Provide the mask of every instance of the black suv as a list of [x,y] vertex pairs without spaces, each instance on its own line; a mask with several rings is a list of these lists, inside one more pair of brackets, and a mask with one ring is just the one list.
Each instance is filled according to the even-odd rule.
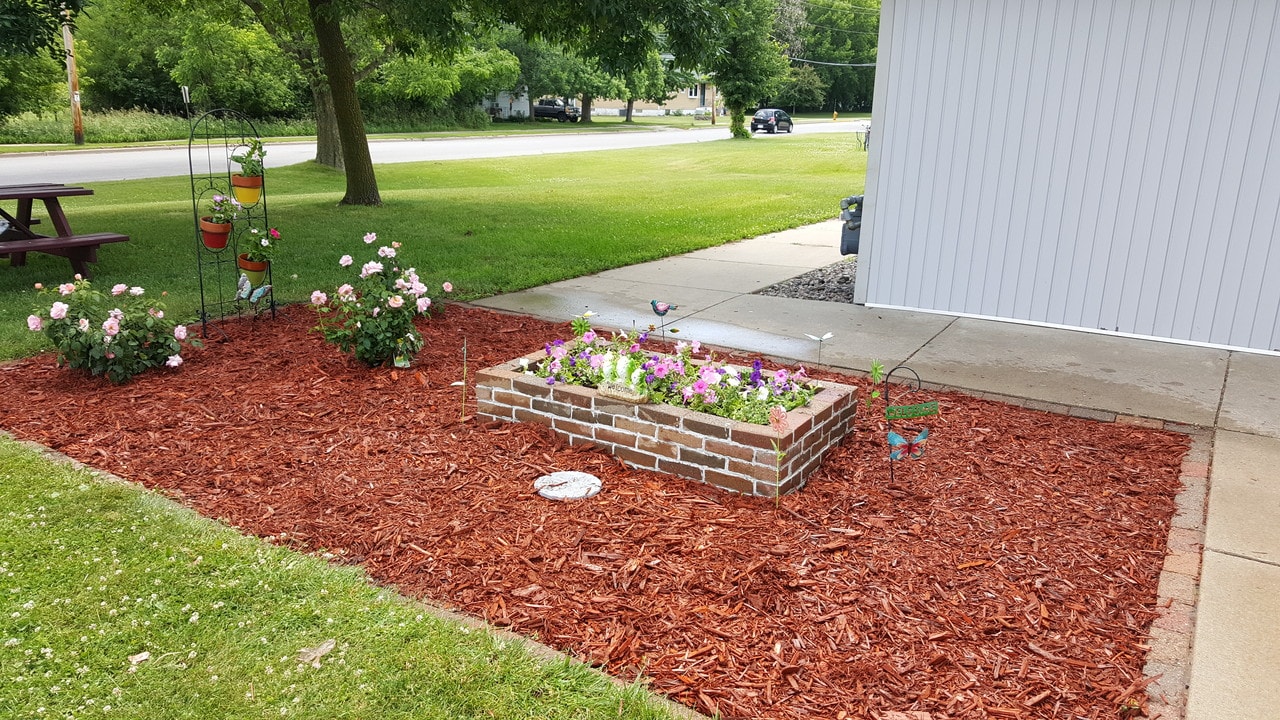
[[774,133],[781,131],[792,132],[793,122],[787,113],[779,109],[761,109],[756,112],[751,121],[751,133],[763,129],[769,133]]
[[535,118],[557,119],[561,122],[571,121],[576,123],[580,118],[578,107],[571,105],[567,105],[560,98],[544,98],[536,101],[533,107]]

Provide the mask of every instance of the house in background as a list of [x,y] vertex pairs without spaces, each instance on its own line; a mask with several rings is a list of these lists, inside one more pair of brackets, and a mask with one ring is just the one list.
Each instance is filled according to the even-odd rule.
[[[638,101],[634,103],[633,114],[648,115],[693,114],[699,111],[708,112],[713,103],[718,105],[722,104],[716,93],[716,87],[713,83],[700,82],[690,87],[677,90],[668,100],[661,104]],[[625,100],[599,98],[594,101],[593,113],[625,115],[626,104]]]
[[1280,351],[1280,4],[1275,0],[882,0],[873,117],[878,136],[870,151],[856,292],[857,302],[1263,351]]

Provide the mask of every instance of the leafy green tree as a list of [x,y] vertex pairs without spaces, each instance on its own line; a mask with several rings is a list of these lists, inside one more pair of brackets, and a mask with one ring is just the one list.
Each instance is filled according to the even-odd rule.
[[61,29],[64,22],[73,24],[86,3],[82,0],[0,0],[0,56],[34,55],[43,50],[51,51],[55,55],[61,52]]
[[169,68],[175,84],[189,86],[195,104],[207,107],[233,107],[253,117],[294,114],[299,110],[299,94],[305,86],[305,81],[295,64],[280,52],[266,32],[257,24],[238,25],[215,19],[190,16],[180,45],[165,47],[158,52],[158,60]]
[[27,112],[42,112],[57,106],[64,98],[59,91],[65,89],[63,69],[50,57],[41,55],[29,56],[0,56],[0,124],[7,117]]
[[82,18],[77,31],[77,52],[84,96],[83,103],[87,109],[147,108],[166,113],[180,113],[183,108],[182,98],[168,67],[161,64],[158,57],[167,47],[181,47],[183,28],[179,23],[162,18],[143,8],[135,7],[123,0],[97,0],[92,13]]
[[774,6],[769,0],[730,0],[725,3],[728,13],[718,41],[719,51],[710,66],[725,105],[730,110],[730,130],[735,138],[749,138],[751,133],[743,126],[746,109],[754,107],[760,99],[770,96],[779,85],[788,67],[780,46],[771,36],[774,20]]
[[775,98],[778,104],[791,107],[793,113],[799,108],[811,109],[823,107],[827,88],[826,83],[813,67],[809,65],[800,65],[789,67],[785,78]]
[[647,56],[642,64],[623,72],[622,77],[625,93],[622,98],[627,102],[624,122],[633,122],[634,103],[640,101],[661,104],[666,102],[675,90],[692,85],[695,81],[695,76],[690,72],[678,70],[663,60],[660,54],[654,51]]
[[831,110],[870,110],[874,83],[874,67],[844,67],[840,65],[874,63],[876,59],[880,2],[876,0],[845,0],[839,3],[806,3],[807,22],[803,30],[804,55],[792,52],[792,56],[836,65],[816,65],[814,69],[827,85],[825,107]]

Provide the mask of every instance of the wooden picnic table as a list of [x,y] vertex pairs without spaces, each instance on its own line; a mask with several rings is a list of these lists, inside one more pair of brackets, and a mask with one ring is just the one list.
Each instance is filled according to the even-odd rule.
[[[94,190],[83,187],[51,183],[0,185],[0,202],[17,200],[16,212],[12,214],[0,205],[0,257],[9,256],[11,266],[25,266],[27,252],[41,252],[68,258],[75,272],[86,278],[90,277],[88,263],[97,261],[97,250],[102,244],[127,241],[129,236],[116,233],[94,233],[77,235],[72,230],[60,202],[61,197],[92,195]],[[42,201],[54,233],[47,236],[31,229],[42,222],[33,216],[33,207],[36,200]]]

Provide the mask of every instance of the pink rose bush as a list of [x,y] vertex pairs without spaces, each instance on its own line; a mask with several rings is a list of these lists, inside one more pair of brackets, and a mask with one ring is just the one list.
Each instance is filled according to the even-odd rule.
[[791,372],[781,369],[771,373],[764,370],[761,361],[756,360],[750,369],[733,367],[716,361],[712,354],[696,355],[702,351],[700,343],[676,342],[674,355],[644,349],[650,334],[615,333],[612,339],[606,339],[590,328],[589,313],[572,320],[575,337],[572,341],[556,340],[545,345],[547,360],[525,370],[529,374],[544,378],[549,385],[561,383],[592,387],[607,383],[623,385],[655,402],[681,406],[731,419],[763,425],[776,421],[777,413],[806,405],[820,387],[808,378],[802,366]]
[[[175,368],[182,364],[183,343],[187,338],[187,328],[166,318],[161,303],[144,298],[145,290],[141,287],[117,284],[107,294],[94,289],[89,282],[78,277],[75,282],[62,284],[52,289],[35,286],[42,296],[55,295],[58,299],[37,309],[27,320],[29,330],[44,333],[57,348],[59,364],[86,371],[93,375],[105,375],[114,383],[121,384],[147,369],[164,366]],[[192,340],[189,344],[198,347],[200,342]]]
[[[360,265],[359,276],[354,282],[341,284],[332,296],[318,289],[311,294],[311,301],[319,316],[318,332],[344,352],[353,353],[358,360],[371,368],[390,364],[406,368],[423,345],[423,339],[413,323],[417,316],[427,314],[433,302],[427,295],[429,289],[413,267],[403,269],[397,266],[400,242],[376,248],[376,258]],[[356,263],[351,255],[343,255],[338,262],[341,267],[351,267]],[[363,238],[365,245],[377,242],[377,233],[367,233]]]

